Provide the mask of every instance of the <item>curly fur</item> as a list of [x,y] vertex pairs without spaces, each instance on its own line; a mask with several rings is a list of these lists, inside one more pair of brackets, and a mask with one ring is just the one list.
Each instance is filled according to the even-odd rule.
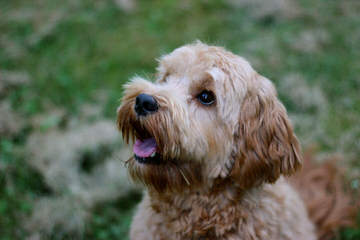
[[[118,111],[118,126],[126,142],[153,137],[157,142],[157,151],[161,157],[160,164],[146,164],[138,162],[134,158],[128,159],[127,166],[131,177],[136,181],[142,182],[147,188],[146,194],[140,204],[132,224],[130,238],[138,240],[145,239],[253,239],[284,240],[288,239],[309,240],[316,239],[315,227],[309,218],[303,201],[281,175],[288,176],[300,169],[302,162],[298,143],[284,107],[278,99],[276,91],[271,81],[255,72],[246,60],[219,47],[214,47],[198,42],[177,49],[160,59],[156,84],[137,77],[125,86],[125,93]],[[155,98],[159,105],[158,112],[145,116],[137,116],[134,110],[135,98],[142,93],[149,94]],[[204,90],[211,91],[217,96],[214,104],[207,106],[201,104],[196,97]]]

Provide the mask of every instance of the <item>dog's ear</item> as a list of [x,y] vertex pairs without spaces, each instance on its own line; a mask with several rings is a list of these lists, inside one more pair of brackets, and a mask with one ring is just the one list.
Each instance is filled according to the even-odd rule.
[[286,175],[290,175],[300,168],[302,160],[300,154],[299,144],[297,139],[293,132],[293,130],[285,109],[281,102],[277,98],[276,90],[268,79],[258,75],[253,81],[242,103],[239,120],[238,127],[234,137],[236,146],[233,156],[235,159],[233,170],[231,174],[232,178],[236,178],[240,185],[245,188],[267,182],[271,183],[276,181],[281,174]]

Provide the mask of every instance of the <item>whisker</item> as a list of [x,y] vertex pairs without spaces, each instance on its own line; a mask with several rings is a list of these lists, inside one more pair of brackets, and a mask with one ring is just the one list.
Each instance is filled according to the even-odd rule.
[[181,168],[182,167],[179,167],[176,163],[172,162],[171,162],[176,168],[180,173],[184,179],[188,186],[190,186],[191,185],[189,180],[188,180],[186,176]]

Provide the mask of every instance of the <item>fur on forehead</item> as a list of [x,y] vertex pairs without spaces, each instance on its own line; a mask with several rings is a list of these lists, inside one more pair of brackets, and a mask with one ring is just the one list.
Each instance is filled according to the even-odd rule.
[[246,60],[228,51],[221,47],[209,46],[198,41],[195,43],[186,45],[175,50],[169,54],[163,56],[158,60],[159,64],[158,71],[160,76],[171,74],[184,74],[188,75],[193,73],[197,74],[208,70],[214,67],[217,67],[221,69],[226,73],[230,75],[235,75],[243,79],[248,79],[252,75],[254,71]]
[[192,44],[186,45],[175,50],[171,53],[163,56],[159,59],[158,76],[158,82],[165,82],[167,77],[171,76],[175,76],[179,79],[188,79],[191,83],[190,88],[194,88],[199,85],[206,89],[209,84],[208,77],[212,78],[215,83],[211,83],[214,91],[217,97],[219,116],[223,118],[228,123],[234,125],[237,119],[237,114],[240,108],[232,108],[234,102],[241,103],[247,92],[251,80],[257,74],[245,59],[230,52],[221,47],[209,46],[199,41]]

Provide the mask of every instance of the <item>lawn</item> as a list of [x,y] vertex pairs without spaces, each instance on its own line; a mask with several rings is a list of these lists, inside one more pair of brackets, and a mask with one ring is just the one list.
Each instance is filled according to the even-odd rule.
[[[129,191],[117,194],[118,185],[99,194],[91,186],[112,183],[110,178],[99,178],[99,172],[105,171],[107,164],[117,164],[114,158],[121,158],[127,154],[117,152],[123,147],[119,136],[100,136],[96,134],[86,137],[88,132],[115,123],[116,108],[122,95],[122,86],[131,76],[138,75],[153,79],[158,57],[182,45],[198,39],[207,43],[220,45],[248,59],[256,70],[274,82],[295,126],[296,132],[304,148],[316,145],[319,162],[325,155],[336,154],[342,155],[347,177],[346,184],[356,192],[360,186],[360,16],[360,2],[356,0],[238,0],[206,0],[196,1],[152,0],[33,0],[0,0],[0,239],[89,239],[127,239],[127,233],[135,205],[141,198],[138,190],[128,185]],[[53,160],[48,158],[74,135],[85,136],[80,145],[70,144]],[[338,239],[349,240],[360,239],[360,226],[342,230]],[[58,214],[69,202],[74,203],[76,211],[72,214],[71,208],[66,214]],[[43,207],[43,215],[34,215],[34,210],[38,210],[40,201]],[[79,165],[73,165],[68,159],[78,159]],[[61,154],[73,148],[74,153]],[[60,165],[56,159],[65,158]]]

